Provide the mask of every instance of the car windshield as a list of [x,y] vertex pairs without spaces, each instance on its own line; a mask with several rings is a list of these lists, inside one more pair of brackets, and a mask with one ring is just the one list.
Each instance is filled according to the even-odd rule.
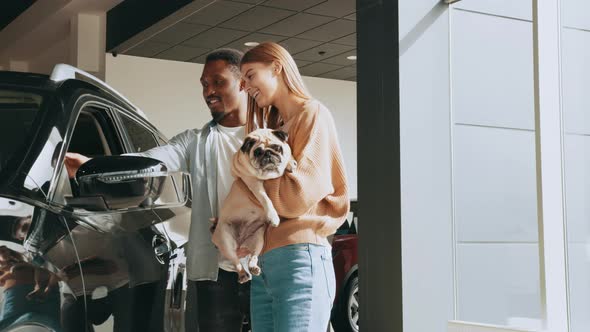
[[35,119],[39,113],[43,101],[43,97],[37,93],[0,88],[0,172],[4,171],[7,163],[17,151],[23,148],[24,145],[28,143],[28,138],[31,132],[32,126]]

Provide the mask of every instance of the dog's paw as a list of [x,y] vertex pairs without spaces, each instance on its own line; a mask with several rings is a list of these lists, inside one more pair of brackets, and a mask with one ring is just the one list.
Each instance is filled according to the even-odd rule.
[[280,218],[276,212],[277,211],[272,211],[268,213],[268,220],[271,226],[276,227],[278,226],[280,222]]
[[291,159],[287,165],[286,169],[285,170],[289,172],[292,172],[296,170],[297,166],[297,161],[295,159]]
[[239,273],[238,278],[238,282],[241,284],[243,284],[251,280],[251,275],[247,273],[244,271],[243,273]]
[[253,275],[258,276],[261,274],[261,268],[257,265],[253,265],[255,266],[249,266],[250,273]]

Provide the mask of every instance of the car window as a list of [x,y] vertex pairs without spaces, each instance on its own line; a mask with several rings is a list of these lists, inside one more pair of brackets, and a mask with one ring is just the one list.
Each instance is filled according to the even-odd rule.
[[74,128],[74,132],[70,141],[68,151],[82,154],[91,157],[121,154],[121,148],[120,140],[114,128],[113,122],[106,110],[95,106],[90,106],[84,108],[81,112]]
[[[83,106],[74,125],[73,132],[67,150],[69,152],[78,153],[91,158],[102,156],[117,155],[123,152],[120,136],[116,130],[114,122],[110,112],[106,106],[92,103],[93,104]],[[78,192],[78,185],[74,179],[69,179],[65,168],[59,175],[53,201],[60,204],[66,204],[66,197],[77,196]]]
[[0,141],[0,172],[13,156],[13,155],[27,147],[28,139],[30,133],[35,119],[40,112],[44,99],[41,95],[34,93],[23,91],[0,89],[0,133],[2,139]]
[[157,137],[157,140],[160,146],[162,146],[168,144],[166,140],[161,137]]
[[123,125],[127,131],[133,150],[132,152],[143,152],[150,149],[158,146],[158,143],[155,137],[150,130],[138,122],[132,119],[125,114],[121,114],[121,118]]

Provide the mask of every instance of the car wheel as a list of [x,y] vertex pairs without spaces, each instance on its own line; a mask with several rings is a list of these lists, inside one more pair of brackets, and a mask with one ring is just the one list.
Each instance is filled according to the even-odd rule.
[[333,316],[332,321],[333,326],[336,332],[359,332],[359,292],[358,275],[353,275],[344,289],[336,307],[336,311]]

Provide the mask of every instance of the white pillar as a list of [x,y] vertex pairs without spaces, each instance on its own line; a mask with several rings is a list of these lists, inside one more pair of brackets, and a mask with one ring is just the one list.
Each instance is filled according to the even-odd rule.
[[70,42],[70,60],[71,64],[104,80],[105,74],[105,59],[106,37],[106,17],[105,13],[97,14],[78,13],[71,19]]
[[539,240],[542,314],[544,323],[543,330],[551,332],[569,332],[568,312],[566,250],[564,198],[563,159],[562,161],[563,149],[561,111],[560,44],[560,1],[533,0],[534,69],[535,73],[535,114],[538,206],[539,226]]

